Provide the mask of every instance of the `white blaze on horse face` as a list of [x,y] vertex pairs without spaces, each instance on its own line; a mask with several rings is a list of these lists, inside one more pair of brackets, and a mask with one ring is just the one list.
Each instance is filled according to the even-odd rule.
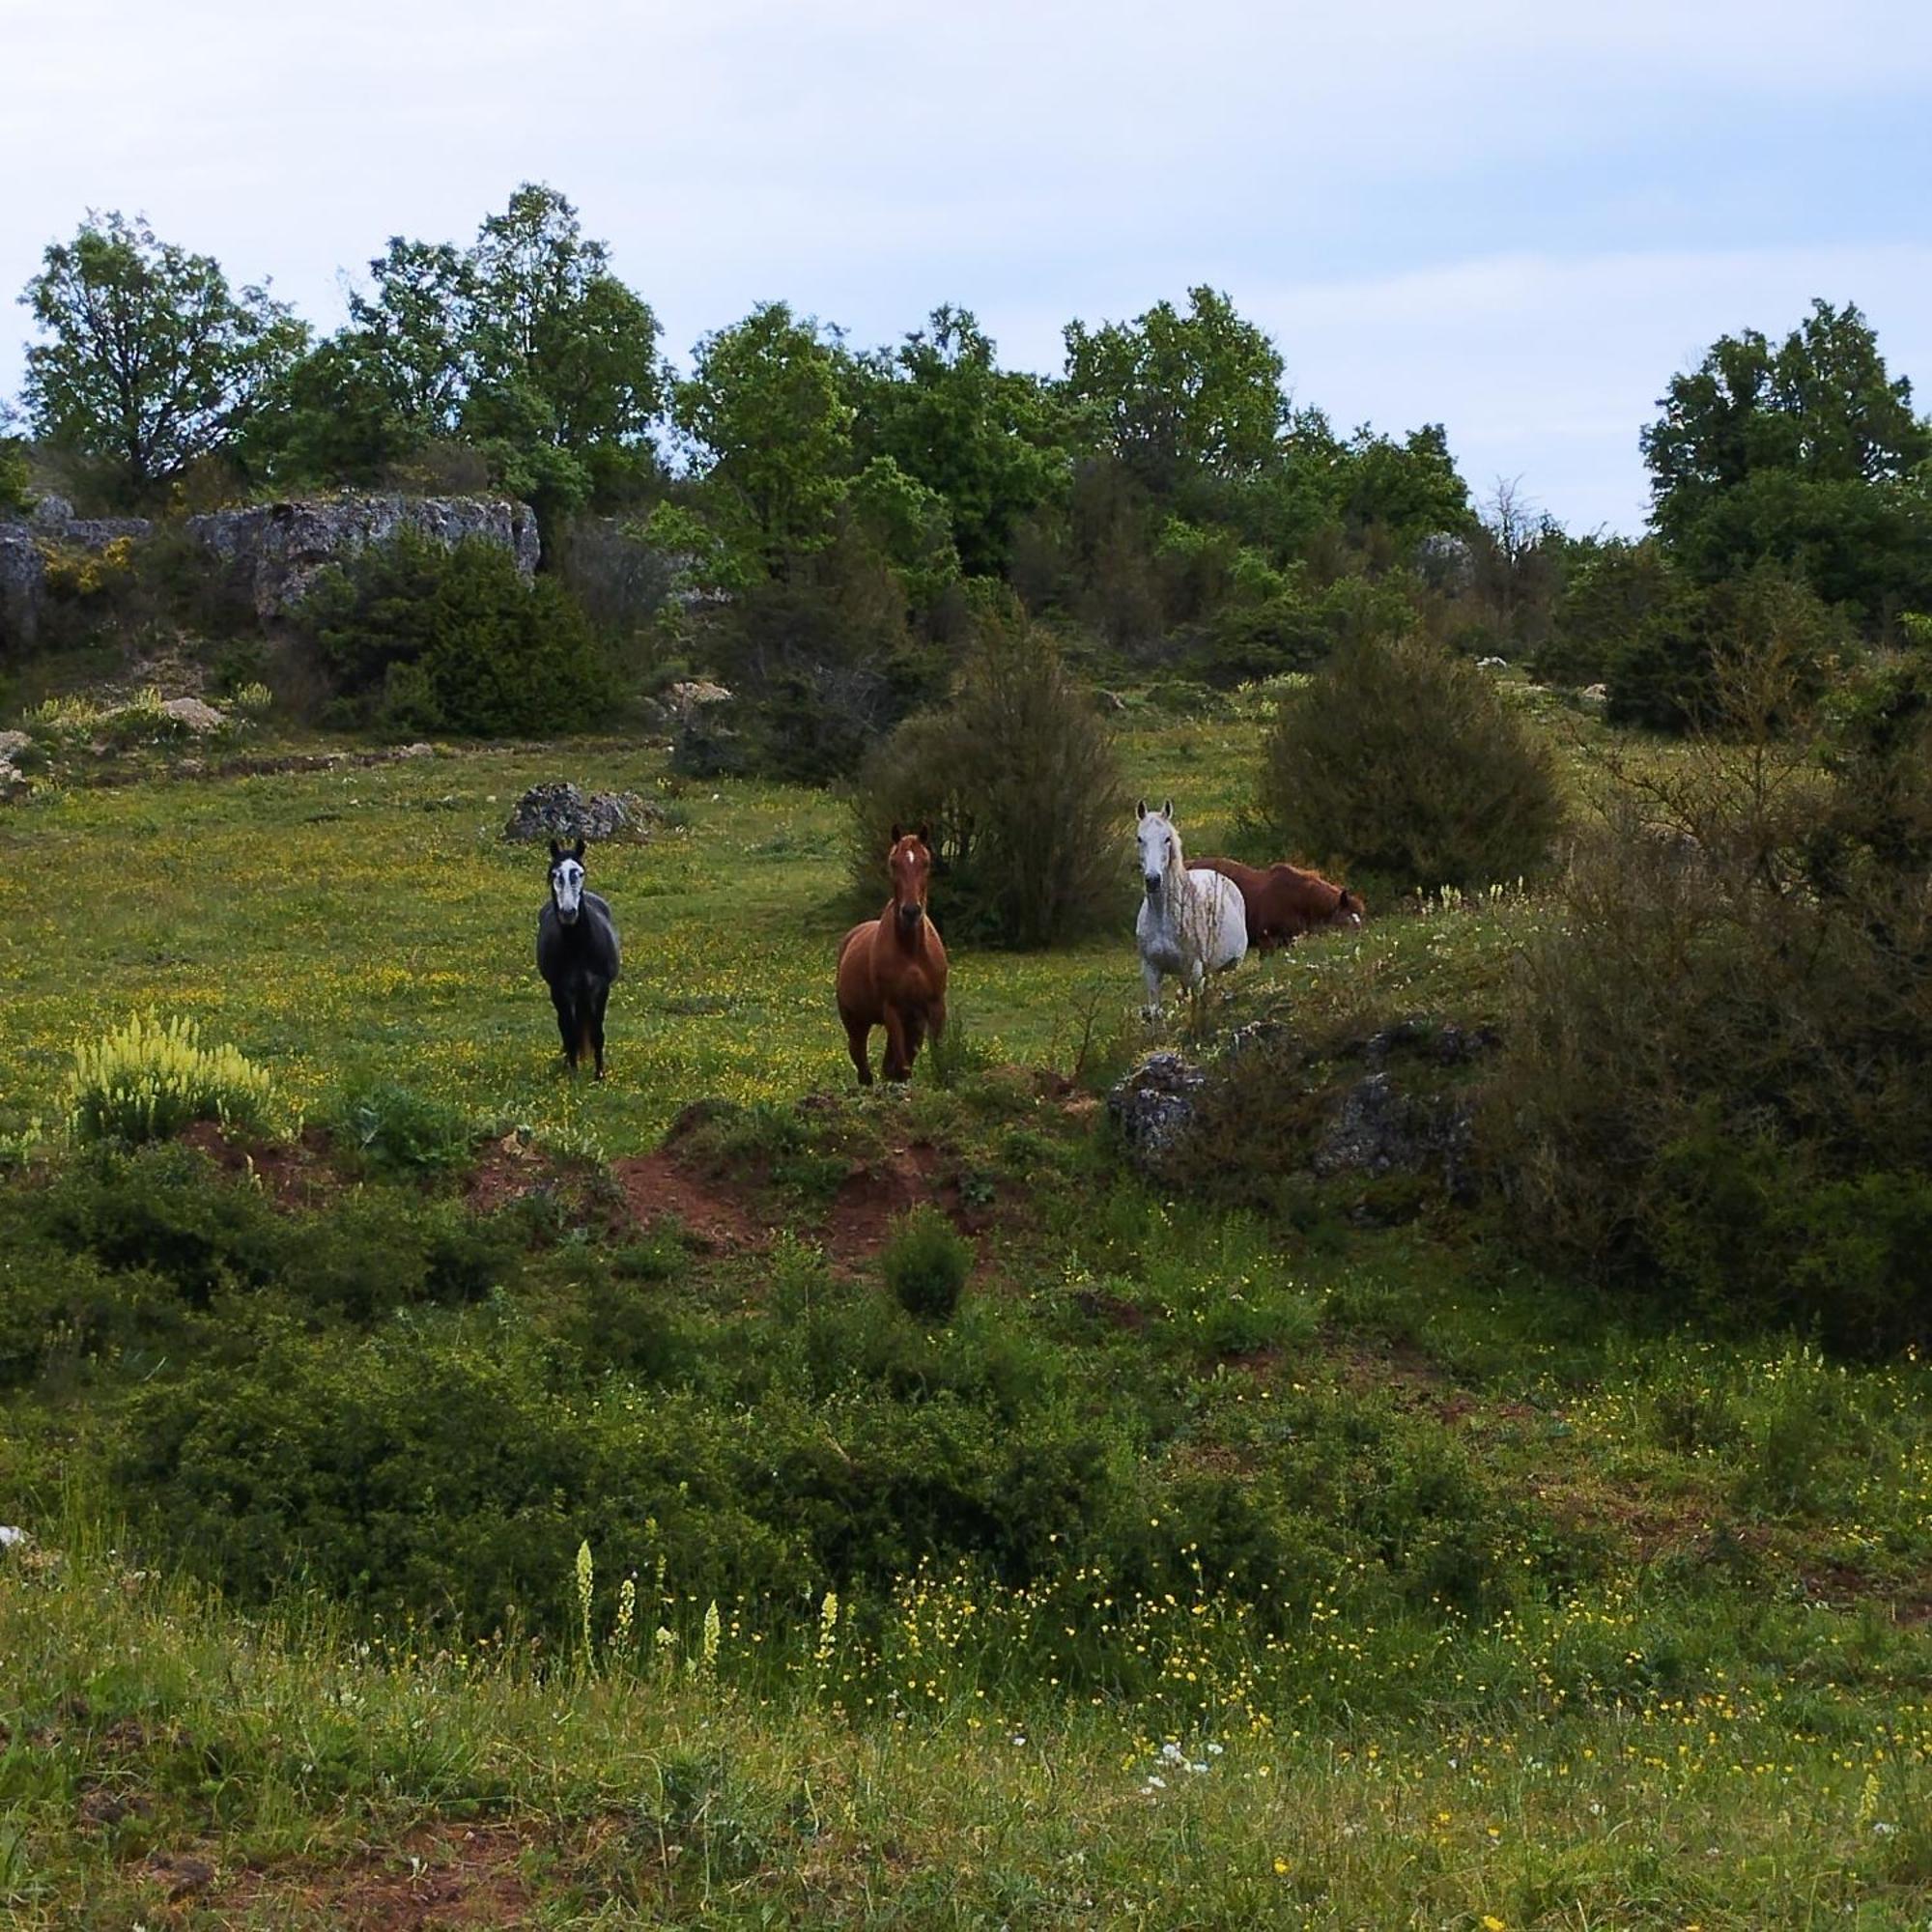
[[1150,811],[1139,820],[1137,836],[1143,877],[1148,898],[1157,897],[1177,841],[1171,823],[1162,813]]
[[567,924],[573,923],[579,915],[585,873],[582,865],[571,857],[557,861],[552,870],[552,893],[560,920]]

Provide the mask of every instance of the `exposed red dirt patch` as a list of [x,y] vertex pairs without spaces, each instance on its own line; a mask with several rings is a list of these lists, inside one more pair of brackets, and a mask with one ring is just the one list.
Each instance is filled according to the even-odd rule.
[[520,1867],[530,1842],[509,1828],[439,1823],[410,1833],[393,1849],[369,1852],[333,1865],[304,1861],[236,1874],[200,1899],[197,1920],[235,1923],[242,1914],[272,1915],[276,1922],[342,1928],[342,1932],[409,1932],[437,1927],[505,1927],[529,1923],[535,1903],[531,1886]]
[[618,1159],[611,1169],[634,1220],[643,1226],[673,1218],[704,1248],[715,1251],[762,1248],[773,1232],[728,1192],[687,1172],[667,1148],[648,1154]]
[[278,1207],[286,1208],[312,1208],[341,1188],[342,1179],[331,1164],[329,1142],[321,1129],[310,1125],[296,1142],[231,1140],[215,1122],[193,1122],[178,1135],[179,1142],[208,1156],[225,1175],[254,1178]]
[[942,1161],[939,1151],[928,1143],[889,1150],[854,1168],[840,1183],[823,1223],[822,1237],[827,1253],[848,1267],[867,1260],[885,1244],[894,1223],[914,1206],[925,1202],[939,1207],[958,1225],[965,1226],[956,1184],[942,1184],[935,1178]]
[[488,1214],[534,1193],[587,1182],[591,1171],[586,1163],[559,1158],[546,1151],[526,1135],[515,1130],[488,1144],[463,1179],[465,1204],[476,1214]]

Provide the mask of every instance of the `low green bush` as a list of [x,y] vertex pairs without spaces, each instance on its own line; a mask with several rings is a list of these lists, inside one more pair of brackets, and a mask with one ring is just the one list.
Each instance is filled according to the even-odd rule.
[[334,709],[347,722],[410,734],[438,731],[479,737],[557,733],[591,727],[613,692],[605,650],[565,592],[548,578],[526,582],[507,550],[478,537],[446,548],[406,530],[317,574],[297,618],[334,695]]
[[972,1248],[938,1209],[923,1203],[898,1220],[881,1255],[881,1270],[887,1286],[901,1308],[915,1319],[931,1323],[943,1323],[955,1313],[971,1266]]
[[928,825],[935,865],[932,903],[936,923],[950,938],[980,938],[1014,947],[1042,947],[1069,938],[1117,914],[1122,906],[1130,824],[1115,747],[1090,693],[1065,668],[1049,639],[1014,617],[988,619],[947,706],[910,718],[866,760],[851,797],[848,867],[857,902],[874,910],[880,902],[893,824]]
[[1394,640],[1368,637],[1343,647],[1305,683],[1282,693],[1265,745],[1260,805],[1287,849],[1341,869],[1351,879],[1399,890],[1481,887],[1539,873],[1548,867],[1566,815],[1551,750],[1503,701],[1487,672],[1414,637]]
[[375,1169],[394,1174],[441,1172],[457,1167],[468,1161],[477,1141],[474,1124],[457,1108],[390,1080],[372,1077],[347,1088],[324,1122],[338,1139],[352,1148]]

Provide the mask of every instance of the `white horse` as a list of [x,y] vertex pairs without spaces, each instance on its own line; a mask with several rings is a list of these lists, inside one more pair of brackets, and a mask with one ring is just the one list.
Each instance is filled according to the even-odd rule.
[[1171,973],[1183,979],[1190,993],[1198,993],[1208,974],[1231,969],[1243,958],[1248,945],[1242,895],[1233,882],[1210,869],[1187,867],[1169,801],[1152,812],[1142,800],[1137,806],[1137,838],[1145,893],[1137,919],[1136,930],[1147,993],[1146,1015],[1151,1019],[1160,1013],[1160,980]]

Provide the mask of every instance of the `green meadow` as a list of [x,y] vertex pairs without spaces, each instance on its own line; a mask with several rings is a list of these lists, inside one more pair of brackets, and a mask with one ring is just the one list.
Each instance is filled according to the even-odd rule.
[[[420,1925],[1876,1927],[1932,1923],[1932,1427],[1916,1356],[1844,1366],[1788,1335],[1716,1336],[1534,1272],[1499,1238],[1492,1209],[1335,1181],[1263,1204],[1161,1189],[1132,1177],[1099,1099],[1138,1052],[1260,1018],[1306,1030],[1312,1094],[1356,1078],[1360,1038],[1401,1017],[1480,1026],[1506,1018],[1513,953],[1554,907],[1521,893],[1378,907],[1369,926],[1244,965],[1200,1015],[1141,1022],[1126,825],[1120,930],[1044,954],[954,949],[956,1040],[903,1091],[856,1094],[831,1003],[832,953],[853,912],[841,805],[804,788],[672,780],[658,750],[602,742],[48,792],[1,817],[0,1519],[31,1533],[0,1557],[0,1899],[19,1927]],[[605,1083],[564,1076],[532,951],[542,852],[499,837],[519,793],[555,776],[654,801],[651,837],[591,853],[625,943]],[[81,1151],[62,1144],[72,1047],[141,1011],[189,1017],[270,1073],[274,1131],[225,1151]],[[1256,723],[1243,714],[1129,727],[1129,786],[1174,802],[1192,849],[1248,849]],[[951,1321],[917,1321],[898,1305],[900,1216],[924,1204],[948,1215],[968,1278]]]

